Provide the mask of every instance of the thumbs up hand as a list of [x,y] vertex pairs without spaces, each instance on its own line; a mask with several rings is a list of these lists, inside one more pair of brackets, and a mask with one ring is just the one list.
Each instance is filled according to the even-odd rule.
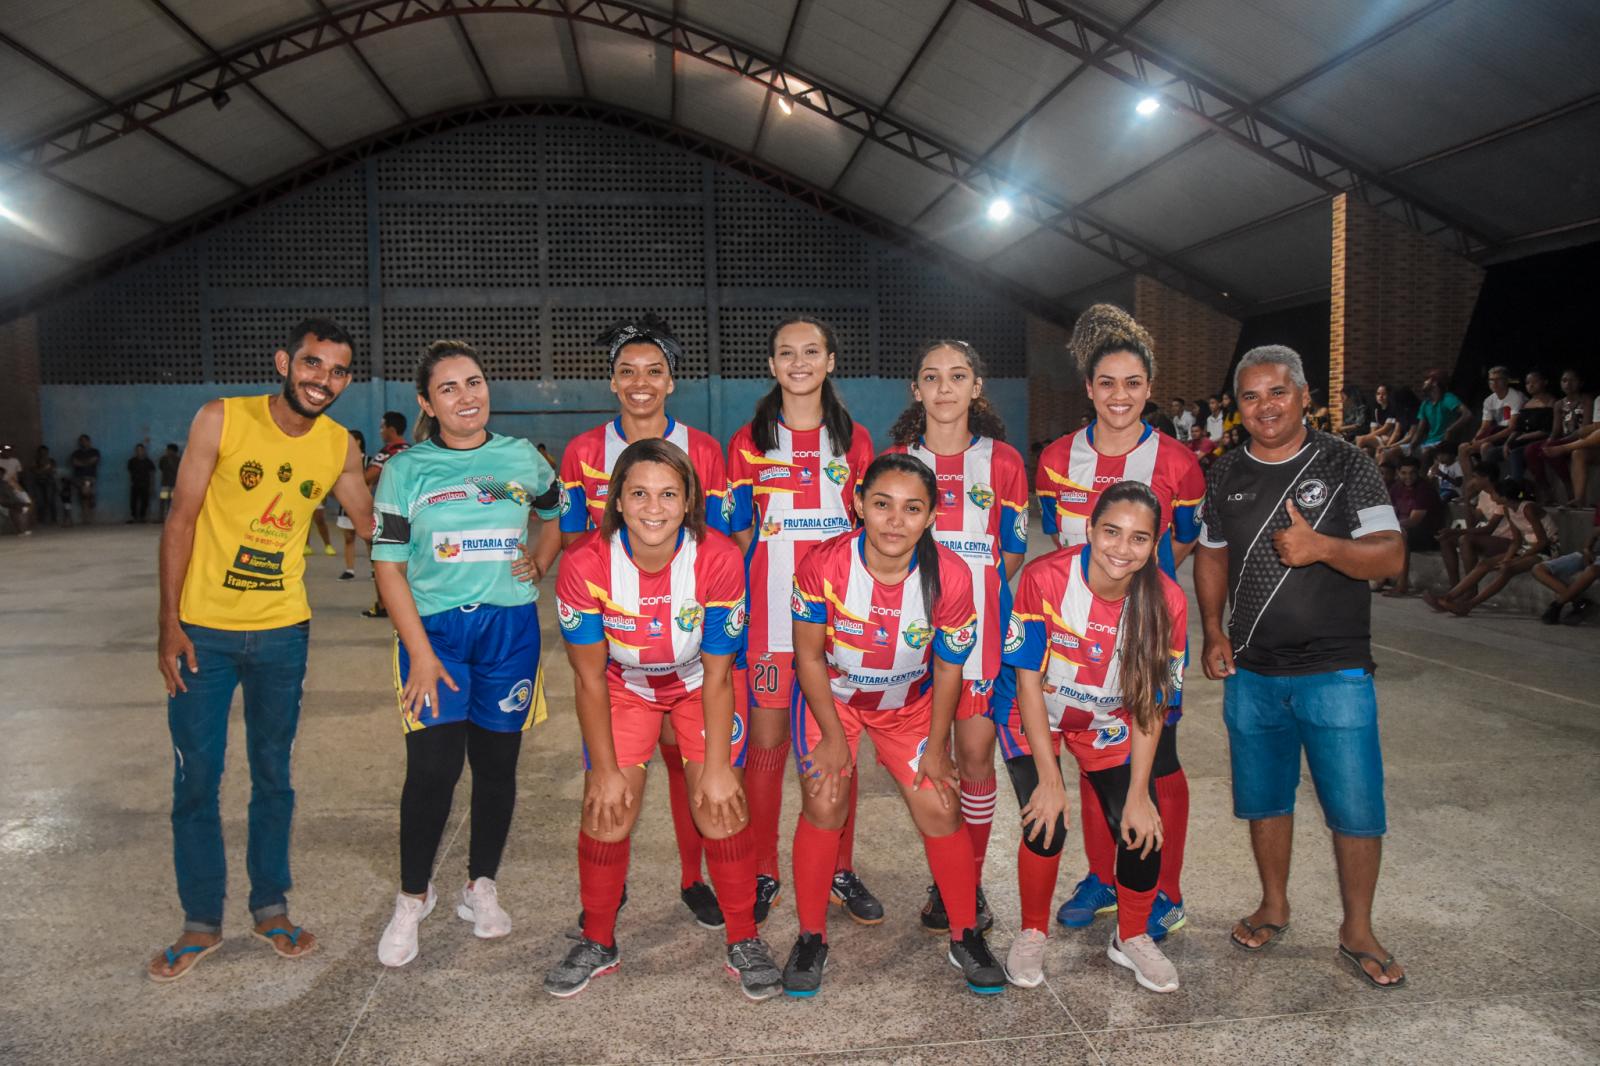
[[1321,560],[1324,537],[1313,529],[1295,505],[1292,499],[1285,499],[1285,506],[1291,523],[1287,528],[1279,530],[1273,534],[1274,545],[1284,565],[1288,567],[1306,566]]

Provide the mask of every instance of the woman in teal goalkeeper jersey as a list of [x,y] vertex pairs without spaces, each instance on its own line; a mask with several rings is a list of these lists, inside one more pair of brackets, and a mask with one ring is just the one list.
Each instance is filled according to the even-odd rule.
[[[489,433],[490,393],[478,355],[461,341],[439,341],[430,346],[417,371],[419,406],[432,425],[428,439],[392,457],[378,486],[372,554],[380,593],[396,630],[395,680],[406,737],[407,773],[400,801],[401,884],[392,919],[379,941],[379,960],[398,967],[416,958],[418,926],[436,904],[431,871],[464,761],[472,764],[472,827],[467,880],[456,911],[481,939],[506,936],[512,921],[497,901],[495,880],[515,804],[515,774],[522,732],[544,716],[535,583],[553,563],[559,549],[559,485],[550,466],[526,440]],[[528,546],[530,510],[541,519],[535,544]]]

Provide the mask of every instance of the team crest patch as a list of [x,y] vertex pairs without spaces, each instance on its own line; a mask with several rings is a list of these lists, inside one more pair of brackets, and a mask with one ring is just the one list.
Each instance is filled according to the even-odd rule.
[[722,497],[721,511],[722,517],[725,524],[731,521],[735,509],[734,499],[732,493],[728,492]]
[[745,727],[743,721],[739,715],[735,713],[732,720],[731,735],[731,742],[736,747],[740,743],[744,736]]
[[802,486],[809,486],[814,481],[814,475],[809,467],[799,467],[799,473]]
[[527,507],[531,505],[532,497],[524,487],[518,482],[507,482],[507,491],[511,499],[520,506]]
[[325,491],[321,485],[314,480],[308,479],[301,482],[299,486],[299,492],[305,498],[311,500],[317,499],[323,495]]
[[1319,508],[1327,502],[1328,496],[1327,486],[1323,481],[1316,479],[1311,479],[1300,484],[1295,491],[1295,500],[1301,507],[1309,510]]
[[521,679],[514,684],[506,696],[498,701],[498,708],[505,714],[512,715],[526,712],[531,704],[533,692],[533,687],[530,679]]
[[1024,644],[1024,636],[1023,625],[1014,617],[1008,622],[1003,648],[1006,653],[1014,653],[1021,650]]
[[950,634],[947,641],[951,649],[959,653],[968,650],[975,644],[976,636],[976,628],[972,625],[966,625]]
[[286,462],[277,469],[277,478],[282,483],[287,483],[293,478],[293,468],[290,463]]
[[1028,535],[1028,512],[1024,510],[1018,513],[1014,523],[1014,529],[1016,536],[1019,541],[1026,542]]
[[575,631],[581,624],[581,616],[576,610],[558,597],[557,602],[557,611],[559,624],[562,630],[569,632]]
[[454,559],[460,555],[461,549],[459,542],[450,540],[448,536],[443,536],[434,546],[435,555],[441,561],[448,561]]
[[261,481],[264,473],[261,465],[253,460],[248,460],[240,466],[238,474],[241,485],[247,491],[253,490]]
[[994,493],[990,486],[979,484],[969,488],[967,495],[973,504],[981,509],[987,510],[993,506],[995,497]]
[[830,481],[836,485],[842,486],[848,477],[849,469],[847,465],[836,458],[825,466],[824,472]]
[[1123,743],[1129,739],[1129,731],[1126,725],[1120,723],[1114,726],[1098,729],[1092,746],[1097,749],[1102,749]]
[[941,508],[953,508],[957,500],[957,495],[955,489],[945,488],[941,494]]
[[701,627],[704,617],[704,607],[691,600],[682,606],[677,613],[675,623],[679,629],[685,632],[692,632]]
[[559,512],[561,516],[565,516],[571,511],[571,498],[565,483],[560,485],[558,492],[559,504]]
[[1088,653],[1091,662],[1098,663],[1104,658],[1104,649],[1102,644],[1098,642],[1094,642],[1089,646]]
[[730,637],[738,637],[745,629],[747,622],[747,609],[745,603],[741,601],[730,610],[724,623],[724,633]]
[[916,620],[907,625],[902,634],[902,638],[908,646],[914,649],[920,649],[927,645],[932,636],[932,629],[923,620]]
[[918,742],[914,757],[908,761],[909,768],[915,773],[919,771],[920,767],[920,763],[926,751],[928,744],[928,739],[924,738]]
[[792,594],[791,601],[791,611],[793,615],[798,616],[809,614],[807,601],[802,596],[797,588]]

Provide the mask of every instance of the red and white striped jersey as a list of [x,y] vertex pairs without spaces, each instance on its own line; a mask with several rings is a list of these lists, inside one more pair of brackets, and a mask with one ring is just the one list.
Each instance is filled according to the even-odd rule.
[[[621,452],[632,442],[623,437],[620,416],[584,432],[572,440],[562,454],[560,476],[562,492],[560,528],[563,533],[575,533],[598,527],[605,507],[611,473]],[[725,461],[720,445],[710,435],[669,418],[663,438],[684,450],[698,474],[705,497],[706,525],[726,534],[730,515]]]
[[[1088,584],[1089,545],[1079,545],[1036,558],[1023,567],[1002,655],[1007,666],[1042,672],[1051,729],[1066,732],[1096,731],[1095,749],[1125,743],[1129,735],[1123,708],[1120,678],[1121,623],[1125,601],[1107,601],[1096,596]],[[1162,573],[1160,577],[1170,620],[1169,668],[1176,691],[1181,692],[1187,644],[1186,599],[1178,584]]]
[[724,535],[710,530],[699,544],[684,531],[670,565],[657,572],[642,572],[633,560],[625,528],[610,540],[595,531],[577,541],[563,554],[557,584],[558,619],[565,641],[576,644],[609,643],[608,680],[653,703],[670,703],[702,686],[702,654],[737,654],[743,647],[746,613],[743,577],[737,546]]
[[1102,491],[1123,480],[1140,481],[1150,486],[1163,509],[1158,532],[1162,537],[1159,556],[1163,571],[1173,575],[1171,540],[1166,536],[1169,530],[1177,541],[1189,544],[1200,532],[1196,511],[1205,494],[1206,479],[1193,452],[1173,438],[1146,425],[1141,439],[1130,452],[1120,456],[1104,456],[1094,448],[1095,422],[1050,443],[1041,453],[1036,480],[1043,527],[1063,548],[1086,542],[1088,521]]
[[856,425],[849,446],[837,455],[825,428],[795,431],[778,424],[778,449],[764,454],[757,449],[748,423],[734,434],[729,448],[729,479],[733,503],[730,530],[755,529],[748,557],[748,582],[750,593],[750,650],[756,655],[793,652],[790,601],[797,567],[816,544],[855,528],[855,488],[875,452],[866,428]]
[[976,641],[976,615],[969,567],[957,556],[941,546],[937,549],[941,595],[931,609],[924,604],[921,581],[915,563],[900,583],[886,586],[872,577],[865,564],[865,529],[833,538],[814,548],[797,570],[791,604],[794,620],[825,625],[825,653],[833,695],[840,701],[863,711],[895,710],[914,702],[930,691],[932,680],[931,660],[934,653],[950,663],[965,664]]
[[934,471],[938,487],[934,533],[938,542],[962,558],[970,568],[977,599],[977,643],[963,670],[964,679],[993,681],[999,672],[1001,644],[1010,609],[1009,588],[1001,568],[1001,553],[1027,554],[1028,478],[1020,454],[1007,443],[976,435],[965,452],[944,456],[930,451],[922,440],[911,446],[893,446],[888,451],[912,455]]

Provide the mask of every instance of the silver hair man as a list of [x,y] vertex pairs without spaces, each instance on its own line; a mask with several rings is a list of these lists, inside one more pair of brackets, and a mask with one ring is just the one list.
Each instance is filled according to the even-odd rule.
[[1307,383],[1300,355],[1290,348],[1280,345],[1267,345],[1254,348],[1246,352],[1235,369],[1233,380],[1234,391],[1237,396],[1240,377],[1243,372],[1252,367],[1265,364],[1282,365],[1288,369],[1291,381],[1298,388],[1305,388]]

